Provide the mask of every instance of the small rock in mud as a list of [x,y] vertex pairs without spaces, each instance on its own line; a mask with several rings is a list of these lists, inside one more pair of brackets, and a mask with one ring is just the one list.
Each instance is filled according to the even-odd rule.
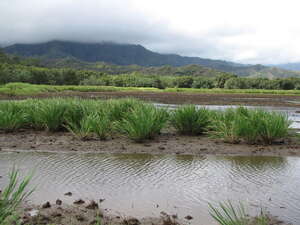
[[65,193],[64,195],[68,196],[72,196],[72,193],[70,192]]
[[165,150],[165,147],[163,146],[159,146],[158,149],[161,150]]
[[50,215],[53,217],[62,217],[62,214],[57,212],[55,212]]
[[78,204],[76,205],[84,204],[86,202],[81,199],[79,199],[73,202],[75,203],[72,204]]
[[146,147],[151,147],[151,144],[147,143],[143,145]]
[[79,221],[85,221],[86,219],[84,216],[80,215],[76,215],[75,218]]
[[188,215],[184,218],[187,220],[192,220],[194,218],[192,216]]
[[42,208],[46,209],[44,208],[51,208],[51,206],[50,202],[47,202],[43,204],[42,207]]
[[94,210],[99,208],[99,206],[96,202],[92,200],[93,201],[89,201],[91,202],[86,206],[86,209],[89,209]]
[[140,225],[141,223],[138,219],[134,218],[127,218],[129,219],[124,219],[123,222],[123,224],[130,225]]
[[62,205],[62,201],[59,199],[56,200],[56,205]]
[[101,203],[106,200],[104,199],[100,199],[99,202]]
[[178,216],[175,214],[173,214],[172,217],[174,219],[178,219]]

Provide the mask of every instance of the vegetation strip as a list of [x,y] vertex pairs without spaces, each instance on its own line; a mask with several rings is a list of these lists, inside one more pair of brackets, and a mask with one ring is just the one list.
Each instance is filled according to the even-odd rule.
[[136,142],[142,142],[154,138],[160,134],[162,129],[175,129],[181,134],[196,135],[207,134],[221,139],[226,142],[233,143],[245,142],[249,144],[271,144],[279,140],[283,141],[287,136],[292,135],[293,131],[289,127],[291,123],[285,114],[272,112],[256,109],[249,109],[242,107],[235,109],[229,109],[225,111],[215,111],[202,108],[198,109],[193,105],[184,106],[172,111],[155,107],[154,105],[131,99],[110,100],[104,101],[73,99],[66,99],[59,98],[55,99],[43,99],[45,100],[32,99],[21,101],[2,101],[0,104],[0,130],[7,132],[14,132],[21,129],[42,130],[53,132],[62,131],[70,131],[77,139],[86,140],[96,136],[101,140],[104,140],[115,135],[123,135]]

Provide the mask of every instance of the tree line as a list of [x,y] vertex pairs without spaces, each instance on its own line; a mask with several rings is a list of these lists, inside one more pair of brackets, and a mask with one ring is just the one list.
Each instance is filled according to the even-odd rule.
[[0,52],[0,84],[4,84],[14,82],[21,82],[35,84],[66,85],[97,85],[106,86],[129,87],[153,87],[162,89],[167,88],[206,88],[210,89],[215,88],[238,89],[258,89],[281,90],[287,90],[300,89],[300,78],[280,78],[274,79],[241,77],[231,74],[218,72],[213,76],[208,77],[206,76],[182,75],[158,75],[152,74],[148,75],[140,72],[135,72],[123,74],[112,75],[97,71],[65,68],[49,68],[30,65],[25,65],[19,62],[18,58],[9,57]]

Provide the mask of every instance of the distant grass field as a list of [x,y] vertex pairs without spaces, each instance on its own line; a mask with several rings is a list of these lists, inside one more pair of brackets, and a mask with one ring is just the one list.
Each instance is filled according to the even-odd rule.
[[252,89],[221,89],[217,88],[211,89],[182,88],[172,88],[160,89],[154,88],[132,87],[124,87],[102,86],[77,86],[67,85],[63,86],[47,85],[38,85],[23,83],[11,83],[4,85],[0,86],[0,94],[3,94],[11,96],[19,96],[34,95],[46,93],[57,92],[71,91],[80,92],[106,92],[139,91],[164,92],[173,92],[196,93],[202,93],[237,94],[265,94],[288,95],[300,95],[300,90],[274,90]]

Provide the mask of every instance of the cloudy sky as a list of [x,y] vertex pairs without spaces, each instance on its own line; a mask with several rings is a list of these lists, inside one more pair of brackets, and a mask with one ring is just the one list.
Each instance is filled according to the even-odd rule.
[[229,60],[245,63],[262,63],[267,64],[293,62],[300,61],[300,0],[295,0],[0,0],[0,46],[16,43],[32,43],[53,40],[67,40],[89,42],[114,41],[115,42],[141,44],[150,49],[162,53],[177,53],[183,55]]

